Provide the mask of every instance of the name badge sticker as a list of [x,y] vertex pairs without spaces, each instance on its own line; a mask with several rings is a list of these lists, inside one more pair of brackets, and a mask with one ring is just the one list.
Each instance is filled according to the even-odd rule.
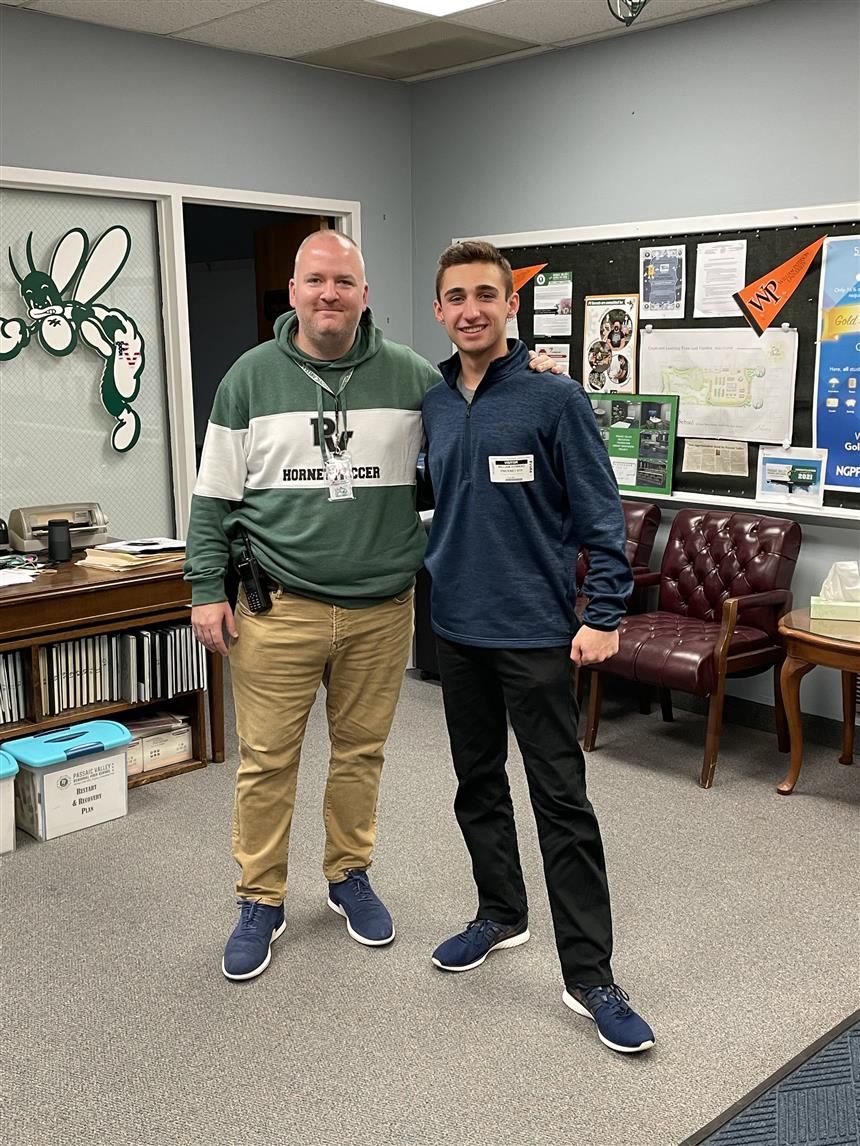
[[520,455],[500,456],[489,455],[490,480],[494,483],[518,483],[534,481],[534,454],[521,454]]

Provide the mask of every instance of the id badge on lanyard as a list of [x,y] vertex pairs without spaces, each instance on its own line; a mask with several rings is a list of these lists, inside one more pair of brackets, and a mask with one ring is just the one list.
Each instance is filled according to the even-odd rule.
[[328,500],[332,502],[350,499],[354,499],[352,469],[352,458],[347,450],[335,455],[329,455],[325,464],[325,480],[328,491]]
[[[333,391],[316,372],[303,363],[299,363],[301,369],[317,385],[318,414],[320,430],[320,445],[324,467],[324,477],[330,502],[354,500],[352,459],[350,453],[341,447],[348,440],[345,402],[343,408],[343,433],[339,429],[340,408],[339,401],[353,373],[352,367],[343,375],[337,391]],[[325,441],[321,429],[324,417],[322,394],[323,389],[334,396],[335,402],[335,450],[330,453],[326,450]]]

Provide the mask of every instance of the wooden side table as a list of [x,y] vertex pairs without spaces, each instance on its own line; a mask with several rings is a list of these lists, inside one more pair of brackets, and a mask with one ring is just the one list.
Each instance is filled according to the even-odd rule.
[[803,749],[802,721],[799,701],[800,681],[817,664],[841,670],[842,676],[843,721],[842,750],[839,761],[846,765],[853,763],[857,680],[860,669],[860,622],[810,619],[809,610],[793,610],[779,621],[779,631],[786,646],[787,656],[781,670],[781,686],[791,739],[791,762],[786,778],[776,787],[779,794],[790,795],[796,783],[801,769]]

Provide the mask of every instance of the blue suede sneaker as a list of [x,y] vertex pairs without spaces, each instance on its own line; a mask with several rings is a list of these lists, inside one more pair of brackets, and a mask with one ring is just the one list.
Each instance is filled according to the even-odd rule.
[[345,918],[348,933],[356,941],[367,946],[383,946],[393,941],[395,934],[392,918],[385,906],[371,888],[367,871],[360,869],[354,869],[347,872],[344,881],[329,884],[328,907]]
[[272,907],[253,900],[240,899],[240,920],[230,936],[226,945],[222,962],[222,972],[230,980],[246,980],[257,976],[265,970],[271,959],[271,944],[285,931],[284,906]]
[[651,1028],[628,1004],[629,996],[616,984],[566,988],[563,994],[563,1002],[578,1014],[590,1018],[595,1022],[600,1040],[609,1048],[622,1053],[637,1053],[652,1048],[656,1039]]
[[464,931],[450,938],[437,947],[432,956],[432,963],[441,970],[456,972],[467,971],[481,965],[492,950],[514,947],[527,942],[530,936],[525,916],[514,925],[500,923],[487,919],[477,919],[469,923]]

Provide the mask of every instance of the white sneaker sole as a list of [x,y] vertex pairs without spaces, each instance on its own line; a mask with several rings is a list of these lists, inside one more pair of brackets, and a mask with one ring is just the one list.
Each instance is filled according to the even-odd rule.
[[272,943],[286,930],[286,920],[284,920],[280,926],[273,932],[265,958],[261,964],[250,972],[240,975],[227,973],[224,959],[222,957],[222,972],[226,978],[232,981],[245,981],[259,976],[268,966],[271,960],[271,949]]
[[451,972],[464,972],[478,967],[487,959],[488,955],[498,950],[516,947],[525,943],[530,939],[530,933],[527,928],[525,931],[509,938],[493,946],[487,953],[477,960],[467,965],[456,966],[443,964],[435,956],[431,957],[431,962],[439,969]]
[[370,939],[359,934],[352,927],[346,912],[343,908],[328,898],[327,905],[336,913],[345,919],[348,933],[355,941],[365,946],[383,946],[391,943],[395,937],[395,930],[392,924],[392,932],[388,937],[378,940]]
[[[647,1040],[637,1046],[622,1046],[614,1043],[604,1037],[598,1026],[597,1033],[601,1042],[614,1051],[622,1053],[637,1053],[649,1049],[655,1045],[655,1040]],[[592,1022],[596,1022],[591,1012],[574,997],[565,990],[562,996],[563,1003],[579,1015],[589,1018]]]

